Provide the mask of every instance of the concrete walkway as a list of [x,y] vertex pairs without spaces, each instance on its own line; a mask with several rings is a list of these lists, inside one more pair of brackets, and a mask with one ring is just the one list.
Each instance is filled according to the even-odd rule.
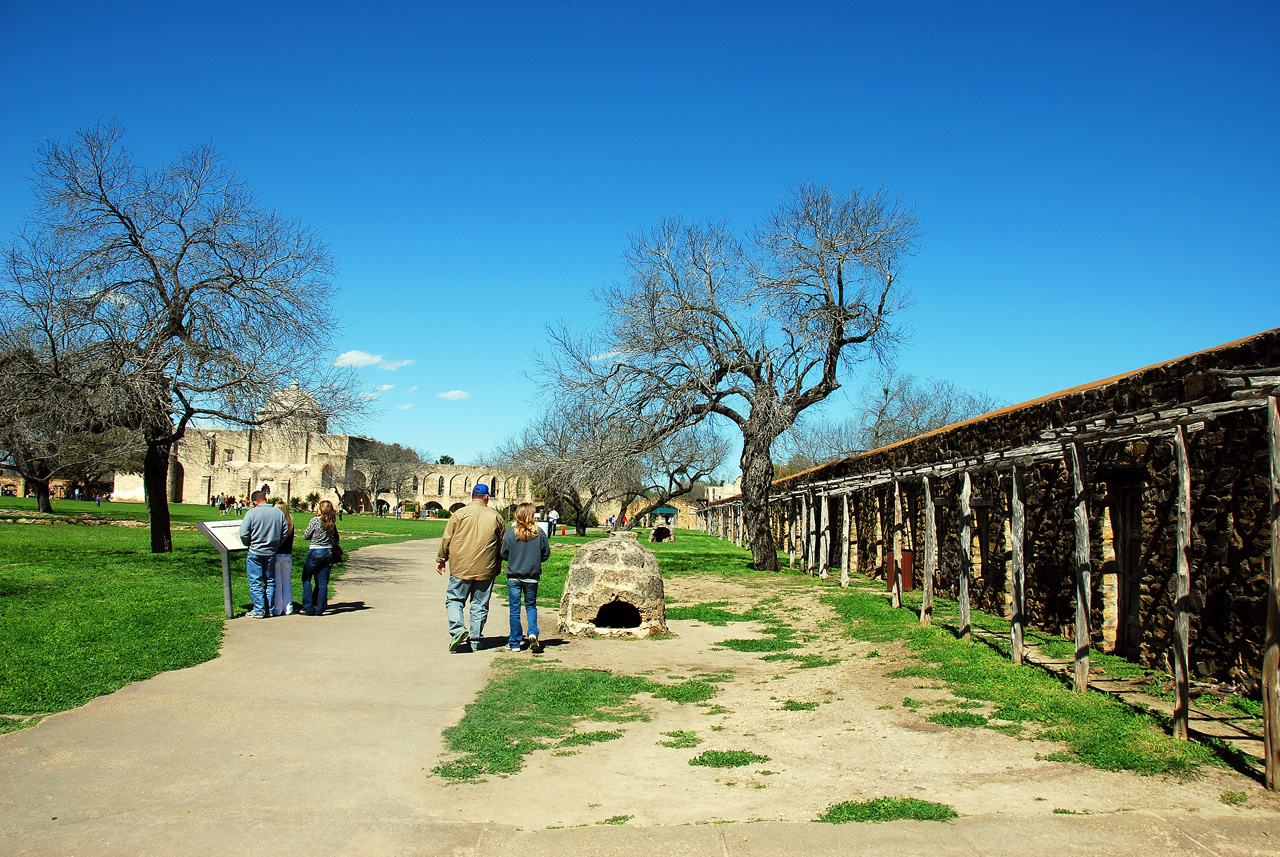
[[[229,621],[221,656],[211,662],[139,683],[0,739],[0,855],[491,855],[599,855],[653,853],[702,855],[871,854],[987,855],[1052,853],[1274,854],[1280,851],[1280,835],[1273,812],[1216,816],[1142,812],[1048,819],[996,815],[968,817],[945,826],[904,822],[881,825],[749,824],[535,830],[453,820],[464,806],[475,817],[467,786],[430,791],[426,781],[442,750],[441,729],[456,722],[485,681],[486,668],[505,636],[506,618],[497,598],[489,626],[490,648],[478,655],[448,655],[443,613],[444,580],[434,573],[435,541],[367,547],[352,556],[329,616]],[[510,801],[521,800],[520,777],[511,778]],[[591,791],[591,782],[569,782],[563,788]]]

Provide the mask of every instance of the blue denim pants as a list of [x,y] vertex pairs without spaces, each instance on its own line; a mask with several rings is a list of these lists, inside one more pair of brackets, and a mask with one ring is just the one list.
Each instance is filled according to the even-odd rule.
[[269,615],[274,577],[272,570],[274,555],[257,555],[250,553],[246,559],[246,568],[253,611],[265,616]]
[[478,643],[482,638],[483,627],[487,618],[490,599],[494,582],[493,578],[482,580],[465,580],[450,575],[446,593],[446,609],[450,638],[456,637],[465,627],[463,615],[465,602],[470,598],[470,625],[468,629],[473,643]]
[[518,649],[524,638],[522,633],[520,612],[522,597],[525,606],[529,636],[539,636],[536,601],[538,581],[515,581],[508,579],[507,583],[510,612],[510,630],[508,646]]
[[327,593],[332,565],[332,552],[330,548],[310,548],[307,553],[304,562],[302,580],[302,608],[319,616],[327,608]]

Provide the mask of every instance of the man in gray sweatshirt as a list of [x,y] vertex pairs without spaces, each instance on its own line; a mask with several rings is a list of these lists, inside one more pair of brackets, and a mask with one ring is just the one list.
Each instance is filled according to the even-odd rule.
[[266,494],[261,490],[253,492],[251,499],[253,506],[245,515],[239,530],[240,539],[248,548],[246,564],[250,593],[253,609],[247,615],[251,618],[265,618],[271,614],[270,603],[273,591],[273,558],[285,534],[286,522],[283,512],[266,502]]

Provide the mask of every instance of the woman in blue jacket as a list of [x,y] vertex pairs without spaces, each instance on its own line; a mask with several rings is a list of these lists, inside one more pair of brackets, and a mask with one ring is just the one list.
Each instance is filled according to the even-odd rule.
[[[525,640],[533,653],[540,653],[544,649],[538,635],[536,599],[542,564],[549,558],[550,550],[547,534],[537,525],[533,503],[521,503],[516,509],[513,523],[505,532],[501,553],[502,559],[507,562],[507,580],[510,611],[510,630],[508,650],[520,651]],[[529,627],[527,636],[522,633],[520,607],[523,598]]]

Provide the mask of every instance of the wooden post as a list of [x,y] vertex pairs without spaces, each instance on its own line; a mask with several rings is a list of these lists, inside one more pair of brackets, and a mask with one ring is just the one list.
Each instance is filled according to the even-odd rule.
[[1266,788],[1280,791],[1280,407],[1276,396],[1270,396],[1267,404],[1268,412],[1270,473],[1270,518],[1271,532],[1270,553],[1271,569],[1267,603],[1267,621],[1265,638],[1262,680],[1264,708],[1264,749],[1266,765]]
[[1083,692],[1088,688],[1090,656],[1091,565],[1086,486],[1083,451],[1078,443],[1068,445],[1073,482],[1074,500],[1075,583],[1076,595],[1074,689]]
[[796,501],[792,497],[787,504],[787,540],[789,563],[789,568],[794,568],[796,556],[796,523],[795,519],[796,515]]
[[972,535],[971,528],[972,512],[971,503],[972,485],[970,473],[964,472],[961,494],[961,516],[962,524],[960,537],[959,600],[959,631],[961,639],[969,639],[971,634],[970,617],[969,579],[972,561]]
[[805,528],[806,538],[805,542],[806,554],[805,570],[808,575],[812,577],[816,564],[817,542],[816,511],[814,498],[807,492],[805,498]]
[[821,514],[820,519],[820,541],[818,554],[819,564],[819,576],[823,581],[829,577],[829,566],[831,545],[830,497],[824,494],[819,496]]
[[1016,665],[1021,665],[1024,658],[1024,638],[1025,616],[1024,599],[1025,577],[1025,501],[1024,472],[1022,467],[1015,465],[1012,469],[1011,508],[1012,588],[1011,621],[1010,633],[1012,662]]
[[892,607],[901,608],[902,579],[902,563],[903,547],[902,538],[903,534],[902,511],[900,482],[895,479],[893,496],[894,508],[894,527],[893,538],[894,564],[891,595]]
[[843,514],[842,521],[841,565],[840,587],[848,587],[850,570],[850,544],[852,528],[851,517],[851,499],[849,494],[843,494],[842,499],[842,510]]
[[1176,583],[1174,621],[1175,703],[1173,721],[1175,738],[1186,740],[1189,736],[1189,648],[1190,580],[1189,558],[1190,546],[1190,478],[1185,429],[1181,424],[1175,430],[1174,440],[1177,481]]
[[933,501],[930,477],[923,476],[923,488],[925,523],[924,546],[924,572],[923,595],[920,619],[921,625],[932,625],[932,616],[937,555],[936,532],[936,513]]

